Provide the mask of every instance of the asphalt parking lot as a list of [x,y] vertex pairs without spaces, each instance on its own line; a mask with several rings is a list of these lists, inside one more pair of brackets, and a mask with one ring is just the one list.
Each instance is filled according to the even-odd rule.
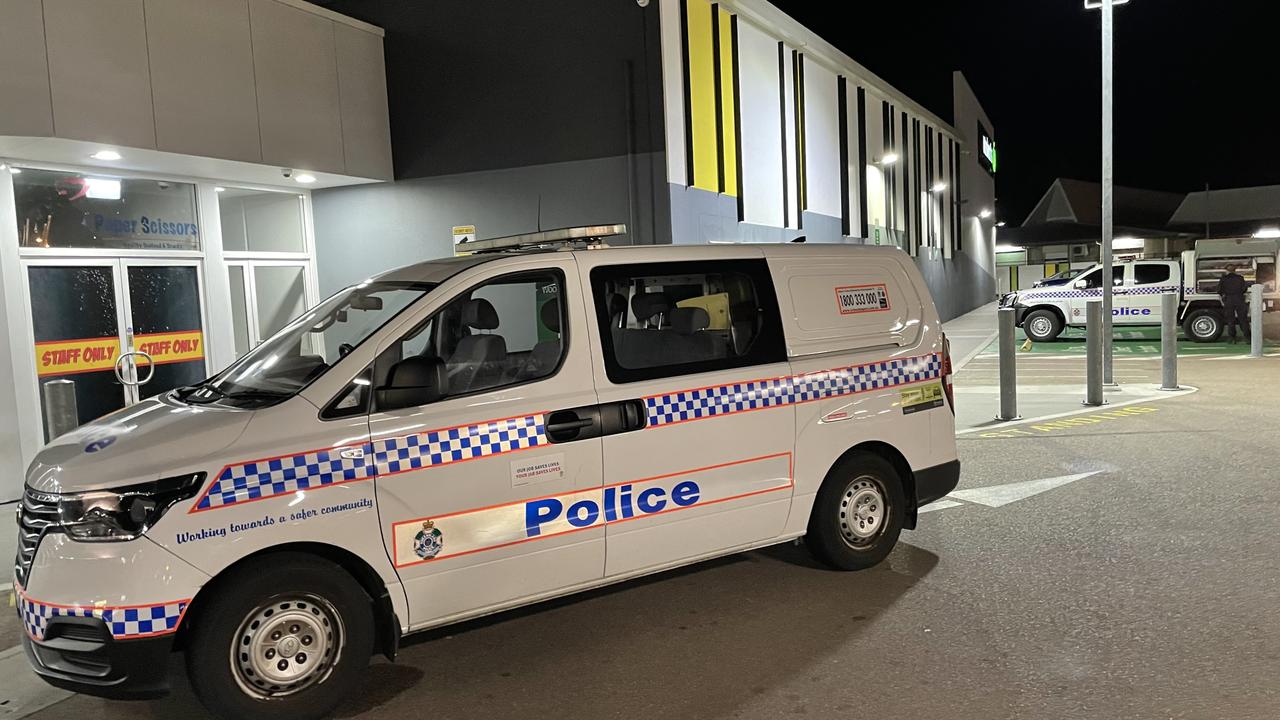
[[[817,567],[802,548],[787,545],[732,557],[410,639],[396,664],[378,660],[368,670],[363,692],[349,699],[338,718],[717,718],[836,717],[1272,719],[1280,715],[1280,628],[1272,621],[1280,579],[1280,486],[1274,451],[1280,416],[1272,389],[1280,378],[1280,357],[1251,361],[1196,359],[1183,362],[1183,380],[1200,388],[1199,393],[1127,407],[1101,419],[1002,426],[960,436],[964,473],[960,489],[927,514],[880,568],[849,575]],[[205,718],[181,678],[175,657],[176,693],[161,701],[131,705],[72,695],[30,717]],[[0,639],[15,640],[18,620],[8,612],[0,623]]]

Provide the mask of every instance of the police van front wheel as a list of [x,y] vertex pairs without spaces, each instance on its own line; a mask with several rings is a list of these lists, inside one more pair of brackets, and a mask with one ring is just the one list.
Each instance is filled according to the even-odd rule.
[[810,551],[820,561],[840,570],[860,570],[874,566],[884,559],[896,543],[904,522],[906,503],[901,480],[892,465],[880,456],[859,451],[843,459],[830,470],[816,496],[805,538]]
[[187,646],[187,669],[194,692],[208,709],[220,717],[238,720],[309,720],[326,716],[351,692],[371,657],[374,624],[369,596],[343,568],[326,560],[301,553],[282,553],[265,557],[240,568],[218,585],[213,595],[200,601]]

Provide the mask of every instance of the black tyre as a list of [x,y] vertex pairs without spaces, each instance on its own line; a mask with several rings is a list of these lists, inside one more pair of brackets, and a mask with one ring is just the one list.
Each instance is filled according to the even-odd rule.
[[187,668],[193,690],[209,711],[228,720],[310,720],[326,716],[352,691],[371,657],[375,627],[370,599],[361,587],[342,567],[321,558],[301,553],[277,553],[245,565],[221,582],[212,597],[200,597],[187,648]]
[[868,453],[854,453],[837,463],[827,475],[816,496],[805,539],[812,554],[820,561],[840,570],[859,570],[871,567],[882,561],[896,544],[903,525],[906,511],[906,501],[901,480],[892,465],[881,457]]
[[1218,341],[1223,333],[1225,324],[1223,314],[1217,310],[1209,308],[1199,308],[1190,312],[1184,320],[1183,327],[1185,336],[1197,342],[1206,343]]
[[1054,340],[1063,331],[1063,322],[1056,312],[1046,309],[1039,309],[1031,312],[1024,318],[1022,326],[1028,338],[1036,342],[1046,342]]

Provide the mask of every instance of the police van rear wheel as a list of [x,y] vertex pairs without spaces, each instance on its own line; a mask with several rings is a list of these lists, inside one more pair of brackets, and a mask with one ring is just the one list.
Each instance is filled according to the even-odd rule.
[[1026,335],[1035,342],[1046,342],[1054,340],[1062,331],[1063,323],[1055,312],[1045,309],[1033,311],[1024,319],[1023,326]]
[[855,453],[840,462],[828,473],[816,497],[806,535],[806,544],[817,559],[835,568],[845,570],[860,570],[874,566],[885,558],[896,543],[904,522],[906,501],[901,480],[892,465],[881,457],[868,453]]
[[1201,308],[1191,312],[1186,319],[1183,327],[1185,335],[1195,341],[1205,343],[1217,341],[1222,336],[1224,323],[1221,313],[1209,308]]
[[219,716],[239,720],[309,720],[327,715],[353,688],[371,655],[374,626],[370,600],[365,592],[345,570],[331,562],[303,553],[280,553],[246,565],[220,583],[213,596],[200,599],[199,615],[194,618],[187,653],[188,674],[194,691],[205,706]]

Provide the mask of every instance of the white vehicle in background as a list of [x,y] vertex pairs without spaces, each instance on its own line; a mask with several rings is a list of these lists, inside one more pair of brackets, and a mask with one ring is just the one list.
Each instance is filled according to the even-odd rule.
[[[1198,241],[1194,250],[1184,252],[1181,260],[1138,260],[1113,264],[1113,326],[1159,326],[1162,321],[1162,296],[1171,292],[1179,295],[1178,317],[1186,337],[1199,342],[1217,341],[1224,331],[1224,316],[1217,290],[1218,282],[1228,265],[1234,265],[1247,281],[1261,283],[1264,288],[1265,310],[1275,310],[1280,297],[1277,291],[1276,268],[1280,258],[1280,241],[1252,239]],[[1067,327],[1085,327],[1087,314],[1087,303],[1101,299],[1104,282],[1101,265],[1094,265],[1068,284],[1007,293],[1001,300],[1000,307],[1014,307],[1017,312],[1016,322],[1032,341],[1052,341]]]
[[393,657],[403,635],[728,554],[803,537],[819,560],[853,571],[880,563],[923,506],[951,492],[959,478],[948,345],[928,291],[912,260],[897,249],[849,246],[755,245],[498,252],[425,262],[377,276],[328,298],[212,379],[133,405],[53,440],[37,457],[25,478],[15,582],[27,656],[38,674],[58,687],[120,699],[165,694],[168,653],[183,650],[192,687],[206,706],[224,718],[290,720],[321,717],[353,691],[372,653]]

